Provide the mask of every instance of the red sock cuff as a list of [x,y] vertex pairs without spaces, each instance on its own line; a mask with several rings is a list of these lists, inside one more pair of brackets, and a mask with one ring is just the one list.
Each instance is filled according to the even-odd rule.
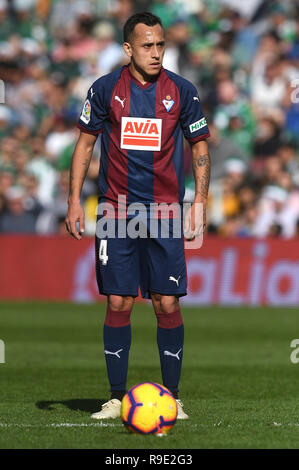
[[166,313],[156,312],[157,321],[158,327],[169,329],[179,327],[183,322],[180,310],[180,308],[175,311],[171,313]]
[[128,326],[130,323],[130,318],[131,310],[123,311],[112,311],[110,307],[108,305],[107,307],[105,320],[105,324],[106,326],[115,327],[121,327]]

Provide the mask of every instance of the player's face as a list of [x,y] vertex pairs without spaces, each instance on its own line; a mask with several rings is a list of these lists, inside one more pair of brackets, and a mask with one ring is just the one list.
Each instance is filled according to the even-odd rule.
[[124,43],[124,48],[126,53],[131,59],[131,64],[132,68],[141,74],[142,76],[153,77],[159,73],[162,66],[162,63],[165,50],[165,45],[164,32],[162,28],[159,24],[151,27],[141,23],[136,25],[131,36],[130,43]]

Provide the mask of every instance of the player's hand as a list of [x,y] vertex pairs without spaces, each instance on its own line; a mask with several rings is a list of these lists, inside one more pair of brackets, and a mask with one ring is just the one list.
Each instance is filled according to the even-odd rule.
[[[75,239],[80,240],[82,239],[82,233],[84,232],[85,226],[84,219],[85,221],[85,216],[84,211],[80,203],[81,202],[69,202],[68,212],[65,221],[66,226],[67,230]],[[77,230],[76,225],[77,221],[79,224],[79,231]]]
[[186,240],[190,241],[197,237],[203,235],[206,229],[206,200],[199,200],[195,199],[192,205],[188,209],[184,221],[184,235]]

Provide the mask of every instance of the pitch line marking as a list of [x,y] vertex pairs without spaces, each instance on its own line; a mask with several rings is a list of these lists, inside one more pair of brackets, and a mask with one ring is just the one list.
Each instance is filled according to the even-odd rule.
[[[40,424],[10,423],[0,423],[0,428],[14,428],[12,427],[21,428],[58,428],[65,427],[63,428],[84,427],[93,427],[97,428],[114,427],[123,427],[123,423],[106,423],[102,422],[92,423],[67,423],[69,422],[61,423]],[[205,427],[203,428],[212,427],[220,427],[220,426],[224,428],[229,427],[231,428],[236,427],[249,427],[240,423],[230,424],[224,425],[220,422],[212,424],[187,423],[179,423],[180,426],[184,426],[186,424],[190,427],[196,428],[197,427]],[[280,427],[280,426],[299,427],[299,423],[284,423],[273,422],[272,425]]]
[[[14,427],[21,428],[28,428],[26,427],[35,428],[56,428],[63,427],[67,428],[78,427],[123,427],[123,423],[106,423],[102,422],[92,423],[67,423],[69,422],[61,423],[40,424],[10,423],[0,423],[0,428],[10,428]],[[188,424],[189,427],[205,426],[206,425],[192,424]],[[182,424],[184,423],[179,423]]]
[[65,428],[72,427],[110,427],[123,426],[123,424],[106,423],[101,422],[99,423],[62,423],[40,424],[36,424],[14,423],[0,423],[0,428],[17,427],[24,428],[29,427],[33,428],[58,427],[67,427]]

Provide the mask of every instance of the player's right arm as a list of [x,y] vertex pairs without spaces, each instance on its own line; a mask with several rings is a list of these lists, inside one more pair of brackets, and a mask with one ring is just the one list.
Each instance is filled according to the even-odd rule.
[[[91,161],[93,150],[97,137],[98,136],[89,133],[81,132],[73,154],[70,172],[70,185],[68,201],[68,212],[65,221],[67,230],[76,240],[81,240],[82,236],[81,235],[84,231],[84,221],[85,217],[84,210],[80,202],[80,197],[83,184]],[[76,223],[79,222],[79,230],[77,230]]]

